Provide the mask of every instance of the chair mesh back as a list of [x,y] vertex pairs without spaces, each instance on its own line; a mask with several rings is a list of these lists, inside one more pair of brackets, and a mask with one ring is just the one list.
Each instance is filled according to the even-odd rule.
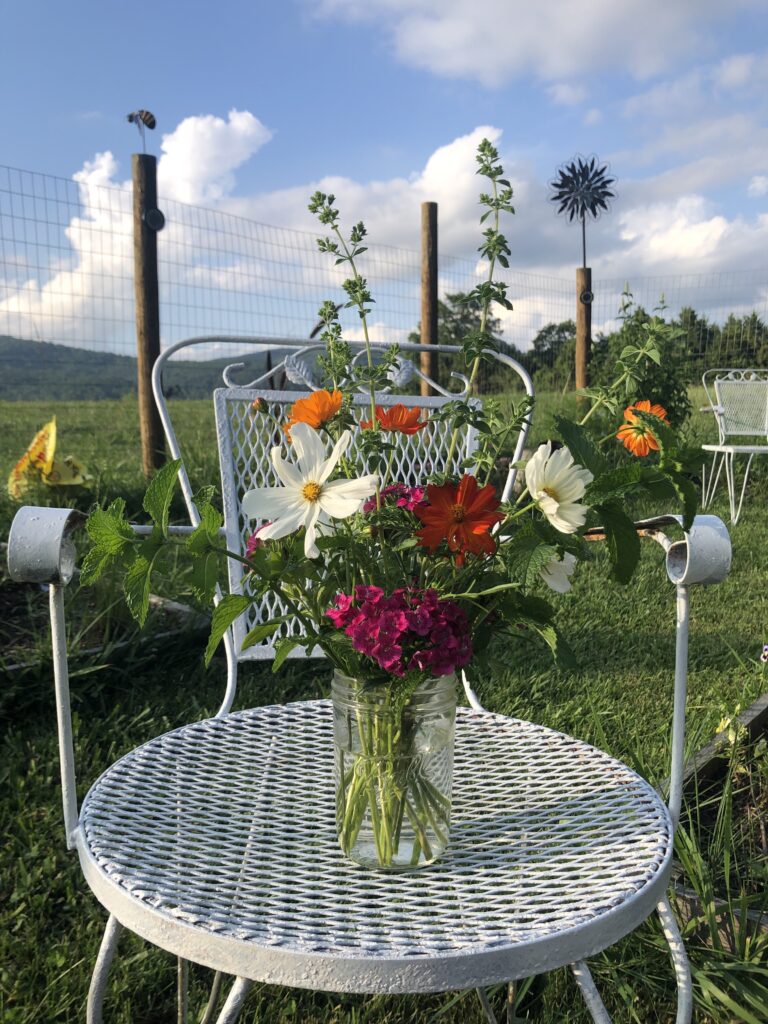
[[716,379],[714,384],[718,408],[717,415],[722,436],[760,437],[764,438],[768,437],[768,380],[742,380]]
[[[214,395],[228,549],[244,553],[247,540],[261,521],[247,519],[242,512],[242,495],[255,487],[280,485],[270,460],[270,450],[286,438],[279,425],[287,420],[289,407],[302,395],[292,392],[234,388],[217,390]],[[465,427],[450,467],[446,466],[451,430],[449,423],[434,422],[414,435],[392,434],[387,438],[397,444],[392,461],[392,480],[412,486],[421,484],[428,475],[449,469],[451,473],[460,473],[461,461],[476,448],[476,431]],[[239,652],[246,633],[256,625],[287,612],[278,598],[269,596],[236,621],[234,632],[236,648]],[[299,636],[302,632],[297,620],[284,624],[271,640],[255,646],[240,655],[241,660],[271,658],[274,653],[274,640],[283,636]],[[387,407],[402,402],[410,408],[438,409],[449,399],[384,395],[377,398],[377,404]],[[247,592],[249,584],[241,563],[228,560],[230,593]],[[369,471],[358,447],[359,433],[355,432],[348,456],[355,461],[361,475]],[[370,418],[369,398],[361,395],[354,398],[353,411],[357,420]],[[253,411],[253,403],[259,397],[267,404],[269,414]],[[481,405],[480,399],[472,399],[472,404]]]

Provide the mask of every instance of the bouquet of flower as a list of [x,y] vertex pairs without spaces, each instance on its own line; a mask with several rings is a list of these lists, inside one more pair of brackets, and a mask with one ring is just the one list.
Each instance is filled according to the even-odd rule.
[[[480,407],[470,398],[482,361],[493,356],[495,341],[485,328],[493,302],[508,307],[505,284],[493,280],[497,265],[507,266],[508,244],[500,229],[500,215],[511,212],[512,191],[493,146],[485,140],[478,150],[479,172],[491,187],[480,196],[487,225],[480,251],[489,268],[487,278],[467,297],[483,308],[479,328],[463,342],[469,393],[441,405],[429,418],[401,404],[385,407],[377,400],[399,358],[397,345],[375,353],[368,340],[369,289],[357,266],[366,232],[362,222],[343,235],[334,196],[316,193],[309,206],[329,232],[318,247],[351,270],[344,284],[348,305],[359,310],[366,358],[356,361],[342,335],[334,301],[321,307],[325,351],[320,360],[325,386],[294,403],[286,420],[276,422],[274,409],[261,397],[253,402],[252,416],[263,417],[267,434],[282,438],[270,451],[276,485],[252,489],[242,497],[242,509],[255,523],[245,551],[223,552],[247,567],[245,593],[225,596],[215,609],[207,660],[230,625],[254,602],[277,596],[285,613],[252,628],[243,648],[274,638],[277,668],[293,648],[322,649],[336,670],[333,683],[338,833],[343,851],[360,862],[390,869],[431,862],[448,840],[453,725],[457,671],[482,668],[491,642],[507,635],[539,637],[563,664],[570,659],[541,586],[564,593],[578,561],[588,554],[582,534],[589,516],[604,528],[615,577],[626,582],[639,558],[639,540],[625,503],[633,491],[679,499],[690,522],[697,500],[664,410],[646,399],[626,408],[624,425],[596,441],[589,425],[614,416],[629,397],[640,366],[659,355],[652,330],[640,345],[624,349],[616,382],[586,394],[582,423],[555,418],[562,443],[542,443],[523,467],[520,493],[502,501],[492,480],[507,439],[531,412],[525,401],[504,417],[492,401]],[[87,582],[118,561],[125,569],[127,602],[139,619],[145,617],[153,561],[168,538],[168,511],[177,463],[171,463],[154,478],[143,505],[156,525],[150,537],[136,537],[125,520],[123,502],[92,512],[87,529],[93,543],[82,571]],[[451,428],[444,467],[421,479],[401,480],[393,469],[398,446],[439,422]],[[201,523],[188,540],[200,596],[211,596],[222,521],[208,494],[200,500]],[[460,457],[460,432],[468,423],[477,430],[478,446],[467,460]],[[604,449],[618,437],[626,449],[624,461],[609,457]],[[284,629],[289,620],[302,626],[300,635]],[[354,396],[368,395],[362,416]]]

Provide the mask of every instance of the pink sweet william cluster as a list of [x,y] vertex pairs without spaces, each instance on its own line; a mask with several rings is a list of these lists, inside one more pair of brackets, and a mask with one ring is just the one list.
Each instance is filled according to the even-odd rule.
[[271,524],[267,522],[258,527],[250,536],[246,542],[245,557],[248,558],[252,558],[256,550],[264,547],[265,543],[258,535],[264,529]]
[[336,628],[342,630],[351,638],[354,649],[372,659],[384,670],[400,678],[409,670],[429,671],[435,677],[446,675],[468,664],[473,654],[468,622],[464,611],[454,602],[439,599],[438,591],[399,588],[387,597],[381,587],[358,585],[353,595],[337,594],[334,607],[325,613]]
[[[383,503],[390,504],[412,511],[425,500],[425,487],[410,487],[399,483],[382,488],[380,495]],[[372,498],[366,501],[363,506],[363,512],[368,513],[376,510],[376,499]]]

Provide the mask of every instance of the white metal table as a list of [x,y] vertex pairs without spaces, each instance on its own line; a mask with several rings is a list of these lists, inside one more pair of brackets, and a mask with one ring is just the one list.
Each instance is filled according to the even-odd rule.
[[144,744],[113,765],[92,787],[81,809],[77,845],[84,873],[96,896],[121,924],[163,948],[239,978],[336,991],[411,993],[482,986],[539,973],[587,957],[634,929],[663,898],[670,872],[673,827],[667,807],[647,782],[609,755],[550,729],[490,713],[458,709],[451,845],[441,861],[418,871],[396,875],[359,868],[344,859],[335,837],[331,702],[317,701],[257,708],[189,725]]

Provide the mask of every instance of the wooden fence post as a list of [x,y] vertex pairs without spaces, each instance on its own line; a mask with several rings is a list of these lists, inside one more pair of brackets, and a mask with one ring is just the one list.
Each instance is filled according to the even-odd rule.
[[577,389],[585,388],[588,384],[591,347],[591,307],[592,299],[591,276],[591,268],[581,267],[576,270],[576,304],[577,310],[576,327],[575,374],[575,384]]
[[[438,344],[438,302],[437,298],[438,264],[438,204],[434,202],[422,202],[421,207],[421,329],[420,340],[422,344]],[[434,381],[438,381],[438,352],[423,351],[420,355],[420,370]],[[427,382],[421,380],[421,395],[429,396],[430,388]]]
[[160,353],[159,300],[157,252],[157,233],[164,226],[164,219],[157,207],[157,172],[156,157],[148,154],[133,154],[132,161],[133,195],[134,273],[137,343],[138,402],[141,438],[143,473],[148,476],[165,461],[164,437],[160,417],[152,395],[151,376],[154,364]]

